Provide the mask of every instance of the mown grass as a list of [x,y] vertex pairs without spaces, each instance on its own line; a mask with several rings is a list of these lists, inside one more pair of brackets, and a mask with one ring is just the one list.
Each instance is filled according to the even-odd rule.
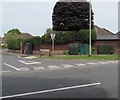
[[82,59],[91,60],[118,60],[120,57],[117,56],[119,55],[114,55],[116,54],[112,55],[93,55],[90,57],[87,55],[61,55],[52,57],[50,56],[51,57],[47,56],[42,56],[39,58],[53,59],[79,59],[77,60],[81,59],[82,61]]

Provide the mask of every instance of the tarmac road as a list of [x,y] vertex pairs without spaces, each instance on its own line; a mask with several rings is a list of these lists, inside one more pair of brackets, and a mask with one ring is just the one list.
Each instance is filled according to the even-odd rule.
[[1,78],[2,76],[2,93],[3,97],[2,98],[31,98],[118,98],[118,61],[100,61],[74,60],[55,60],[35,59],[25,59],[24,57],[8,55],[2,54],[2,67],[1,74],[2,72]]

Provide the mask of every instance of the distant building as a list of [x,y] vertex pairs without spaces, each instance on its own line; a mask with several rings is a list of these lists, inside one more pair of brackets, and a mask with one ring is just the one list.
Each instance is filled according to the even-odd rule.
[[117,33],[116,34],[120,40],[120,31]]
[[119,50],[119,55],[120,53],[120,30],[119,32],[115,34],[118,36],[119,40],[118,46]]
[[19,35],[19,38],[22,39],[29,39],[34,37],[30,34],[28,33],[27,33],[23,33]]
[[96,31],[97,35],[97,38],[95,44],[95,49],[97,54],[97,49],[99,45],[113,45],[114,47],[114,52],[112,53],[118,54],[119,48],[118,43],[119,45],[119,39],[117,35],[115,34],[114,34],[108,30],[104,28],[101,28],[97,26],[95,26]]
[[[19,35],[19,39],[30,39],[34,37],[30,34],[28,33],[27,33],[23,33]],[[20,53],[24,54],[22,53],[26,52],[23,50],[25,49],[25,45],[23,45],[22,41],[21,43],[20,46],[21,44]]]

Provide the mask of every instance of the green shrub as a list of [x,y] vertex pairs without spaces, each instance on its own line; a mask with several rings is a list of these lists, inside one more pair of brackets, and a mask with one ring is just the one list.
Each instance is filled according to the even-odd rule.
[[91,50],[92,55],[95,55],[96,54],[95,50],[96,49],[92,47]]
[[[80,30],[77,35],[78,36],[76,36],[78,41],[83,42],[84,42],[88,43],[89,39],[89,29],[85,29],[87,30]],[[94,28],[91,32],[91,40],[94,41],[96,40],[96,32]]]
[[65,54],[63,55],[69,55],[69,50],[65,50],[63,53]]
[[46,35],[45,33],[41,38],[40,43],[43,44],[45,43],[45,39]]
[[5,45],[0,46],[3,48],[7,48],[7,46]]
[[98,45],[97,50],[98,54],[113,54],[114,52],[114,45]]
[[12,35],[16,34],[19,35],[22,33],[18,30],[20,29],[12,29],[8,31],[7,34],[10,33],[12,33]]
[[18,34],[14,34],[9,32],[9,33],[6,34],[5,39],[5,40],[7,44],[8,49],[13,50],[19,50],[20,48],[20,46],[18,38]]
[[0,42],[0,44],[0,49],[2,46]]
[[21,40],[17,37],[22,33],[17,29],[12,29],[10,30],[9,30],[5,36],[5,38],[4,38],[7,44],[8,49],[13,50],[19,50],[20,48],[20,44]]

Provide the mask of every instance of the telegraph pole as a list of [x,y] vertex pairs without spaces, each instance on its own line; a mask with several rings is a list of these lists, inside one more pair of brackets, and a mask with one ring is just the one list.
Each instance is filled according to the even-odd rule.
[[89,7],[89,57],[91,57],[91,0],[90,0]]

